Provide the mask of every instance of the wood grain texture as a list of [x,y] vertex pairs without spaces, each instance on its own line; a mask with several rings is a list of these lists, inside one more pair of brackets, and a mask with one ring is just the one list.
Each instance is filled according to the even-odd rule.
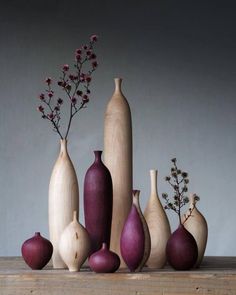
[[150,170],[151,188],[151,192],[144,214],[149,229],[151,240],[151,252],[149,258],[147,262],[147,266],[151,268],[163,268],[166,263],[166,245],[171,233],[169,221],[164,210],[159,198],[157,188],[157,180],[158,170]]
[[158,271],[145,269],[142,273],[127,273],[129,272],[121,269],[118,273],[110,274],[95,274],[87,269],[83,269],[79,272],[70,273],[69,271],[52,269],[50,265],[43,270],[39,271],[33,271],[28,268],[21,258],[0,258],[0,295],[7,295],[66,295],[122,295],[126,294],[137,295],[236,295],[236,257],[205,257],[201,268],[193,271],[174,271],[167,267]]
[[76,173],[67,151],[67,140],[61,140],[61,147],[60,151],[59,156],[54,166],[51,177],[49,187],[49,226],[50,240],[53,245],[53,254],[52,259],[54,268],[67,268],[61,257],[59,253],[59,241],[62,233],[65,228],[71,221],[73,217],[73,211],[79,211],[79,191],[77,178]]
[[[208,234],[208,228],[207,223],[205,218],[199,211],[196,206],[195,195],[196,194],[190,194],[190,198],[189,207],[191,209],[195,206],[190,217],[188,218],[184,224],[184,227],[192,234],[195,239],[197,243],[198,249],[198,258],[196,264],[196,268],[197,266],[198,268],[202,261],[205,251],[207,242]],[[185,216],[183,216],[182,217],[182,221],[184,221],[186,216],[188,216],[189,212],[186,212]]]
[[107,106],[104,125],[104,162],[111,174],[113,185],[113,213],[112,220],[111,241],[110,246],[111,250],[118,254],[121,259],[121,267],[125,266],[125,265],[120,253],[120,238],[123,227],[131,208],[132,202],[132,131],[131,114],[129,105],[121,90],[121,79],[117,78],[115,81],[115,91]]
[[77,220],[77,213],[75,210],[73,216],[73,221],[66,227],[62,233],[59,244],[60,255],[70,271],[79,271],[82,265],[88,257],[90,250],[91,244],[89,236],[87,231]]

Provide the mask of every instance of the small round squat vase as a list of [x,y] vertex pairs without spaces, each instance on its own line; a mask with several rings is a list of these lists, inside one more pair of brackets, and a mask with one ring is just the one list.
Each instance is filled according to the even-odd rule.
[[120,260],[119,256],[115,253],[109,250],[105,242],[102,244],[102,248],[98,251],[92,254],[89,259],[89,265],[91,269],[95,272],[100,273],[113,273],[119,268],[120,264]]
[[42,269],[49,261],[51,258],[53,251],[53,247],[50,241],[41,236],[40,232],[36,232],[34,236],[23,243],[21,250],[22,251],[22,255],[26,263],[31,269],[36,270]]

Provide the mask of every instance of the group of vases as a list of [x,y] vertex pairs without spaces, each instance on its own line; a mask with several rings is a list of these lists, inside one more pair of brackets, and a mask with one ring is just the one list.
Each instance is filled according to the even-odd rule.
[[[126,266],[132,271],[138,272],[146,265],[151,268],[163,268],[167,260],[175,269],[187,269],[200,264],[204,254],[207,238],[207,225],[205,219],[195,207],[192,216],[171,235],[169,222],[158,197],[157,188],[157,170],[151,170],[151,193],[144,215],[139,204],[139,190],[132,191],[132,133],[131,114],[128,102],[121,91],[121,79],[115,79],[115,91],[107,107],[105,116],[104,135],[104,165],[101,158],[102,151],[95,151],[95,161],[86,173],[84,183],[84,206],[85,228],[78,222],[79,202],[79,188],[76,173],[67,151],[67,140],[61,140],[61,149],[52,173],[49,188],[49,222],[50,242],[42,237],[37,233],[33,238],[26,241],[22,247],[22,254],[26,262],[34,269],[39,269],[45,266],[52,256],[53,268],[64,268],[68,267],[70,271],[78,271],[88,257],[90,268],[97,272],[114,272],[120,267]],[[37,251],[41,251],[41,257],[37,256]],[[185,259],[188,263],[183,266]],[[188,262],[192,259],[192,264]],[[193,240],[191,248],[191,239]]]

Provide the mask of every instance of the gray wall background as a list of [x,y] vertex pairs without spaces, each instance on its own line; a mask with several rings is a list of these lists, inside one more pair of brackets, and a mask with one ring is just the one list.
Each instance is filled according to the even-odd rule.
[[[48,124],[42,120],[36,110],[38,103],[37,97],[44,87],[43,81],[46,76],[57,77],[62,64],[72,62],[75,48],[86,42],[91,34],[96,33],[101,37],[97,46],[99,67],[94,76],[91,101],[88,108],[74,120],[69,140],[69,151],[78,174],[80,189],[80,219],[83,223],[83,184],[84,174],[93,161],[93,150],[103,149],[103,118],[106,105],[113,92],[113,78],[119,76],[123,78],[123,90],[130,104],[133,120],[134,152],[134,186],[142,190],[141,203],[144,208],[150,193],[149,168],[159,168],[159,193],[169,190],[163,179],[170,169],[170,158],[176,156],[180,166],[190,174],[190,191],[195,192],[201,196],[199,208],[208,220],[209,228],[209,238],[206,255],[236,255],[235,246],[236,239],[235,216],[236,118],[236,101],[235,96],[236,82],[236,28],[235,9],[233,1],[191,1],[187,0],[135,1],[1,1],[0,20],[0,208],[0,255],[19,255],[22,242],[36,231],[41,231],[43,235],[48,236],[47,195],[50,175],[59,150],[59,139]],[[173,230],[177,225],[177,217],[168,212]]]

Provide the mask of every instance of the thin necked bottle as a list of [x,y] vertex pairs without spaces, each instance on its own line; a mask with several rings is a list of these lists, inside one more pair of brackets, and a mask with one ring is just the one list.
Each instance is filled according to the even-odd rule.
[[131,113],[129,105],[121,89],[121,85],[122,79],[116,77],[115,82],[115,90],[107,106],[105,115],[104,130],[104,162],[111,173],[113,185],[113,216],[112,221],[111,244],[110,243],[111,250],[118,254],[121,259],[121,267],[125,266],[125,265],[120,253],[120,238],[123,227],[131,208],[132,202],[132,132]]

